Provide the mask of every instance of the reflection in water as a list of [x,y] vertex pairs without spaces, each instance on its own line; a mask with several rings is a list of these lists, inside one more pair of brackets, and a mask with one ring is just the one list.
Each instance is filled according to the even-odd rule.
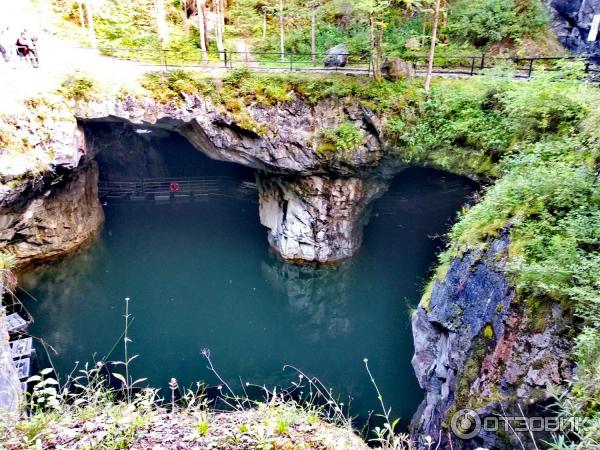
[[319,342],[324,332],[329,338],[350,333],[352,324],[348,316],[347,305],[350,287],[349,282],[351,274],[350,270],[352,262],[346,261],[336,266],[305,265],[301,266],[288,264],[274,257],[270,264],[263,261],[262,266],[263,276],[270,282],[272,286],[287,297],[290,311],[302,318],[294,332],[305,333],[313,343]]
[[[131,329],[132,351],[141,356],[133,364],[133,377],[147,377],[151,385],[165,387],[171,377],[177,377],[180,386],[190,386],[195,380],[216,381],[199,354],[203,348],[210,348],[216,368],[231,383],[239,386],[239,378],[268,386],[288,386],[296,375],[281,368],[290,363],[331,387],[342,398],[352,397],[352,413],[364,418],[379,406],[361,360],[367,357],[387,403],[392,406],[394,414],[409,420],[421,398],[410,362],[413,350],[407,306],[416,304],[426,273],[441,242],[429,237],[444,233],[451,218],[473,187],[465,180],[432,171],[409,169],[394,179],[390,192],[375,203],[373,216],[365,229],[363,246],[354,258],[335,267],[287,265],[276,258],[270,250],[254,204],[225,198],[195,203],[111,202],[105,207],[106,223],[102,236],[94,245],[59,263],[41,267],[23,276],[22,286],[40,301],[25,301],[36,320],[31,333],[45,338],[59,352],[52,360],[63,377],[72,369],[74,361],[89,361],[94,353],[101,357],[111,350],[123,331],[123,298],[131,297],[131,314],[136,318]],[[110,358],[122,359],[120,345]]]
[[[60,319],[70,317],[73,310],[80,307],[80,302],[85,302],[101,309],[109,307],[108,301],[97,287],[99,281],[97,277],[100,268],[108,257],[107,249],[103,240],[98,240],[92,244],[67,257],[58,264],[51,264],[27,273],[22,276],[20,284],[23,288],[21,297],[28,297],[29,306],[35,320],[45,320],[49,317],[57,326],[45,331],[41,337],[51,345],[53,350],[59,354],[67,354],[75,349],[79,352],[86,351],[85,343],[81,341],[74,328],[60,325]],[[42,292],[41,298],[37,297]],[[33,298],[29,297],[33,293]],[[74,358],[71,363],[75,362]]]

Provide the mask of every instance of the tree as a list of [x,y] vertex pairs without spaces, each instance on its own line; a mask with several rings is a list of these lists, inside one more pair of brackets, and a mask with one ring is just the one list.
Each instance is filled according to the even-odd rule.
[[390,0],[359,0],[356,4],[357,9],[367,14],[369,26],[370,56],[370,61],[373,71],[373,76],[375,80],[381,80],[381,67],[383,52],[383,32],[386,25],[385,18],[385,14],[390,5]]
[[183,11],[183,21],[184,31],[186,35],[186,37],[189,33],[188,19],[187,6],[187,0],[181,0],[181,4]]
[[268,7],[264,6],[261,8],[262,18],[262,38],[263,42],[266,38],[267,30],[267,8]]
[[439,17],[441,0],[436,0],[433,15],[433,20],[431,41],[428,59],[428,65],[426,77],[425,82],[425,92],[427,97],[429,97],[431,80],[432,79],[434,58],[435,54],[435,49],[437,38],[437,36]]
[[285,47],[284,24],[284,5],[283,0],[279,0],[279,11],[280,33],[280,46],[281,62],[285,62]]
[[196,7],[198,19],[198,26],[200,46],[201,46],[202,61],[207,61],[208,59],[207,47],[206,26],[205,0],[196,0]]
[[154,0],[155,11],[156,25],[160,40],[163,47],[167,43],[169,36],[169,30],[166,21],[164,0]]
[[215,35],[217,47],[219,54],[220,59],[224,59],[224,52],[225,50],[223,41],[224,33],[224,11],[223,0],[214,0],[215,11],[216,15],[215,31]]
[[81,0],[79,0],[78,3],[78,8],[80,24],[81,28],[85,28],[85,21],[83,8],[83,4]]
[[311,61],[313,66],[317,65],[316,64],[316,15],[317,5],[314,1],[310,3],[311,13]]
[[86,12],[88,24],[89,31],[90,43],[93,48],[97,48],[97,40],[96,35],[93,15],[94,15],[93,9],[93,5],[91,4],[91,0],[85,0]]

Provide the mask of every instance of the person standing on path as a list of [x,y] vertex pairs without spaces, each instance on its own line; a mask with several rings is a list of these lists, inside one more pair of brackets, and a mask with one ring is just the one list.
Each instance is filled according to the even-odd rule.
[[0,53],[6,63],[9,63],[11,58],[10,57],[10,53],[8,49],[10,49],[10,46],[6,44],[8,35],[8,28],[6,27],[0,27]]

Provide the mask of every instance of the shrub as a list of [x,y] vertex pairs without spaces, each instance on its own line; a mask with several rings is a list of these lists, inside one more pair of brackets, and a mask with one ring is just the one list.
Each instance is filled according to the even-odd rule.
[[450,8],[447,32],[452,38],[468,42],[480,47],[507,39],[518,39],[524,35],[533,35],[544,29],[548,22],[547,15],[542,4],[539,0],[522,0],[517,3],[513,0],[483,0],[477,1],[461,0]]
[[16,264],[16,257],[12,254],[4,252],[0,252],[0,270],[12,269]]
[[363,141],[363,137],[360,131],[352,124],[348,122],[341,124],[335,128],[331,129],[327,129],[323,131],[323,140],[321,145],[319,148],[321,152],[329,150],[335,150],[343,152],[348,152],[356,150]]
[[90,101],[96,92],[95,83],[90,77],[77,74],[75,75],[70,75],[61,85],[59,91],[65,98],[80,101]]

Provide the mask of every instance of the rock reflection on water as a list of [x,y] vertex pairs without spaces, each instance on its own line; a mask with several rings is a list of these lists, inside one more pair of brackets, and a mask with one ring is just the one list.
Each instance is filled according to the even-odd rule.
[[[99,308],[109,308],[108,299],[99,288],[96,276],[100,267],[105,266],[109,256],[104,240],[99,240],[60,261],[46,264],[20,275],[19,286],[26,286],[27,290],[21,287],[17,293],[20,299],[29,297],[29,302],[34,301],[36,309],[33,319],[53,318],[54,323],[60,323],[60,317],[67,318],[71,316],[74,308],[79,308],[73,302],[84,302],[95,305]],[[50,329],[45,335],[40,337],[50,344],[52,349],[59,355],[73,350],[84,351],[86,346],[77,338],[77,331],[70,327],[60,326]],[[31,292],[44,292],[44,298],[31,297]]]
[[296,327],[295,331],[308,336],[308,340],[313,343],[318,342],[324,333],[331,338],[351,332],[353,325],[349,318],[347,309],[349,294],[348,293],[352,262],[347,260],[334,266],[314,265],[316,264],[292,265],[273,257],[270,263],[262,262],[262,275],[269,281],[272,287],[286,296],[289,303],[289,308],[293,313],[306,319],[301,321],[295,321]]

